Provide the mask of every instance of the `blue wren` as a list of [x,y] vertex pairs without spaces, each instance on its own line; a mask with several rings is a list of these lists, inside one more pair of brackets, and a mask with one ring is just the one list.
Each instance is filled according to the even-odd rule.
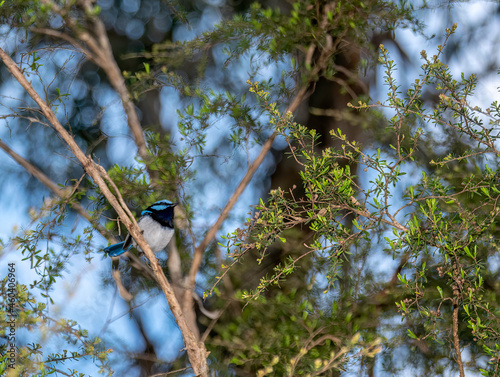
[[[160,200],[147,208],[142,212],[137,222],[142,232],[144,238],[150,247],[152,251],[156,253],[165,248],[171,239],[174,233],[174,225],[173,221],[174,213],[174,207],[178,204],[165,200]],[[132,246],[136,247],[137,245],[135,241],[129,233],[123,242],[111,245],[103,250],[113,257],[119,256],[129,250]]]

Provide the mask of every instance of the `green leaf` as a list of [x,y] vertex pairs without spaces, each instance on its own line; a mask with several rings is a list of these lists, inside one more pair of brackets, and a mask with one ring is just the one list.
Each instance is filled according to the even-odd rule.
[[409,329],[407,329],[408,335],[410,338],[417,339],[418,341],[418,337]]
[[441,298],[443,298],[443,291],[440,286],[438,286],[436,287],[439,293]]

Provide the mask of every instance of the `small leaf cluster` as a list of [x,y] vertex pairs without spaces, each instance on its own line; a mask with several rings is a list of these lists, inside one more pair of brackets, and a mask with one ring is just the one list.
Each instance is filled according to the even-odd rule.
[[[79,361],[90,358],[94,359],[99,367],[100,373],[112,376],[112,371],[107,364],[108,356],[112,350],[106,350],[100,338],[89,336],[88,331],[80,329],[75,321],[62,318],[57,319],[49,317],[46,305],[40,302],[31,294],[26,285],[16,283],[14,289],[10,288],[8,276],[0,281],[0,321],[2,325],[0,331],[0,373],[4,375],[29,376],[45,376],[57,373],[69,376],[82,377],[88,375],[65,365],[71,362]],[[57,337],[65,341],[65,347],[50,354],[45,344],[36,342],[27,343],[23,339],[22,330],[27,330],[31,339],[39,334],[43,334],[45,339],[53,339]],[[9,359],[12,351],[16,356],[14,361]],[[12,322],[15,324],[15,332],[10,331]],[[15,350],[10,350],[13,343]]]
[[81,254],[87,255],[91,254],[95,247],[93,243],[94,232],[92,226],[87,227],[81,235],[69,236],[65,231],[67,220],[70,215],[68,206],[84,193],[76,192],[63,199],[47,199],[43,208],[39,211],[32,210],[31,214],[33,222],[37,224],[32,228],[28,228],[15,238],[13,243],[23,256],[23,261],[29,261],[32,270],[36,273],[37,277],[30,285],[31,289],[35,287],[41,291],[42,296],[49,299],[55,283],[63,276],[69,262],[74,255]]

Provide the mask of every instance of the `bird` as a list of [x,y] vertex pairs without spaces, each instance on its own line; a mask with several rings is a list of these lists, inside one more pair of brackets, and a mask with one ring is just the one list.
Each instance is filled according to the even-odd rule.
[[[174,225],[173,221],[174,213],[174,207],[179,203],[174,203],[164,199],[156,202],[142,211],[141,215],[137,221],[138,225],[142,232],[144,238],[154,253],[156,253],[165,248],[174,234]],[[129,250],[132,246],[137,247],[137,243],[129,233],[123,242],[111,245],[103,250],[112,257],[118,256]]]

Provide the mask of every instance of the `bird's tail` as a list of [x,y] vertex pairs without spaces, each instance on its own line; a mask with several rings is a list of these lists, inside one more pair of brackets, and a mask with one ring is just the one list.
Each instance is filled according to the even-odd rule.
[[110,255],[111,257],[115,257],[125,253],[126,250],[123,249],[123,244],[124,246],[125,241],[119,243],[111,245],[105,248],[104,251]]

